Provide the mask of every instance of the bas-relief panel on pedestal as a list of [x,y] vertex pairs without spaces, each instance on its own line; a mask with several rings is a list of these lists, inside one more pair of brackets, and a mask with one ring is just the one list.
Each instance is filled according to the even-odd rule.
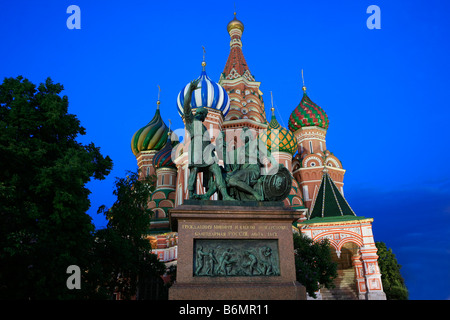
[[213,277],[250,276],[280,276],[280,269],[278,245],[278,240],[267,239],[255,240],[206,239],[196,239],[194,242],[194,263],[193,267],[194,277],[206,276]]

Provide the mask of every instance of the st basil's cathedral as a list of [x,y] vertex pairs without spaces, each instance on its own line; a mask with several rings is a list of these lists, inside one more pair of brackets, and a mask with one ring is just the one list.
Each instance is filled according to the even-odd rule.
[[[260,85],[251,72],[242,51],[242,39],[244,24],[236,18],[236,14],[226,27],[230,37],[230,52],[217,84],[206,74],[206,62],[202,61],[202,69],[199,79],[200,86],[192,95],[191,106],[194,113],[196,108],[208,107],[208,115],[204,122],[213,143],[221,131],[248,128],[255,129],[276,160],[285,166],[292,174],[292,189],[283,204],[301,213],[301,218],[293,224],[293,232],[302,233],[317,242],[327,238],[331,244],[333,260],[338,264],[338,276],[335,289],[321,289],[317,294],[317,299],[385,300],[372,229],[373,219],[356,215],[344,196],[343,183],[345,170],[337,156],[327,148],[326,137],[329,121],[327,113],[310,98],[304,85],[302,99],[289,115],[288,128],[282,127],[276,118],[273,106],[271,117],[267,118]],[[169,220],[169,210],[181,204],[189,197],[188,184],[188,149],[184,142],[179,143],[178,138],[162,118],[160,112],[160,101],[158,100],[153,118],[132,136],[131,149],[136,158],[141,178],[156,175],[156,187],[149,200],[149,205],[153,212],[148,238],[152,245],[152,252],[168,265],[177,263],[177,233],[171,231]],[[176,98],[176,109],[183,119],[183,102],[190,83],[186,83]],[[200,177],[196,185],[196,194],[205,194]],[[211,200],[217,200],[216,192]]]

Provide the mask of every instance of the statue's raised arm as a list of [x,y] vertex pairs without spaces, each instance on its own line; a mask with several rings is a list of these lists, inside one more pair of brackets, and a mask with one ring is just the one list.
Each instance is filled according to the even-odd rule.
[[196,89],[199,82],[199,80],[195,80],[190,82],[190,84],[184,100],[184,115],[186,122],[191,123],[193,120],[193,115],[191,107],[191,102],[192,92]]

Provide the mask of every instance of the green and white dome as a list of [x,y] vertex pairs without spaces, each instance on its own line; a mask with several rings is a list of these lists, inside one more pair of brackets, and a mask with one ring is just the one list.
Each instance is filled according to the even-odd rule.
[[165,146],[169,129],[163,121],[160,114],[159,105],[159,100],[158,105],[155,114],[152,120],[146,125],[137,131],[133,136],[131,142],[131,148],[135,156],[142,151],[159,150]]

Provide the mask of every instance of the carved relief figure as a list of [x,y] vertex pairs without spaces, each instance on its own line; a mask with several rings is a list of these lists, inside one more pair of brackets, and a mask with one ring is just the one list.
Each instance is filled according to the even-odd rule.
[[215,264],[218,263],[218,262],[215,256],[214,249],[211,249],[207,255],[208,261],[208,266],[206,271],[206,275],[207,274],[211,276],[215,275]]
[[232,250],[233,249],[229,248],[227,250],[222,253],[222,255],[219,260],[218,272],[216,273],[220,274],[227,275],[230,273],[232,266],[235,261],[231,259],[232,255]]
[[196,268],[195,273],[196,275],[200,275],[200,272],[204,265],[204,258],[202,258],[208,254],[204,252],[203,251],[203,247],[201,246],[198,247],[196,254]]

